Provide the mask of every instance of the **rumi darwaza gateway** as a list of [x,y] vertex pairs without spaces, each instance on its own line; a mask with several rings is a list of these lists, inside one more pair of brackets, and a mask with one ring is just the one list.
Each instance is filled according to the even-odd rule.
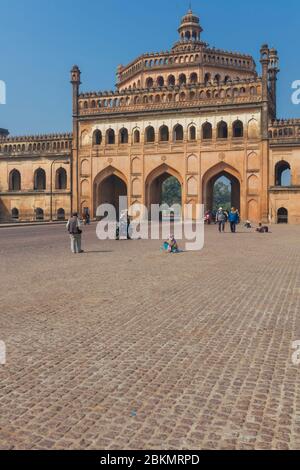
[[112,203],[118,208],[119,196],[128,196],[128,204],[144,204],[148,207],[162,201],[162,185],[171,176],[176,178],[181,185],[182,204],[204,204],[206,210],[213,210],[214,188],[220,177],[226,177],[231,183],[231,204],[240,210],[241,218],[256,222],[300,224],[300,120],[277,120],[276,107],[276,88],[279,69],[277,51],[263,44],[260,52],[261,76],[257,71],[255,61],[251,56],[212,48],[202,40],[202,30],[199,18],[190,10],[182,19],[179,30],[179,38],[170,51],[143,54],[126,66],[119,66],[117,70],[117,84],[114,92],[81,92],[81,71],[76,65],[71,72],[73,107],[73,133],[12,137],[4,130],[0,130],[0,221],[64,220],[73,211],[83,212],[87,207],[95,218],[97,207],[102,203]]

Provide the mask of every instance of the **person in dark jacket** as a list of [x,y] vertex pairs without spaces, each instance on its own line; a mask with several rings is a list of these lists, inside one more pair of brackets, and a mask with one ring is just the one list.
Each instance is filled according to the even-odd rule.
[[83,253],[83,251],[81,248],[81,236],[82,238],[81,222],[78,216],[78,212],[75,212],[69,220],[67,224],[67,229],[70,235],[71,243],[71,249],[72,253],[76,254]]
[[236,229],[237,225],[239,222],[239,214],[238,210],[237,210],[233,207],[229,213],[228,218],[228,219],[230,223],[231,232],[234,233],[236,233]]
[[224,212],[223,208],[219,208],[219,209],[216,214],[216,223],[218,224],[219,230],[220,233],[225,232],[225,227],[227,219],[225,211]]

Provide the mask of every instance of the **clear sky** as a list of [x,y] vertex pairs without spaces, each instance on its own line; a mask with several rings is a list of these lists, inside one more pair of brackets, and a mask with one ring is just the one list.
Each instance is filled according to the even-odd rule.
[[[7,105],[0,105],[0,127],[8,128],[13,135],[71,131],[71,87],[69,83],[69,72],[73,64],[78,64],[82,72],[82,91],[109,90],[114,89],[117,64],[125,64],[144,52],[168,50],[177,39],[177,30],[181,18],[188,8],[189,0],[85,0],[0,0],[0,38],[1,44],[0,79],[7,83]],[[300,0],[288,0],[281,2],[270,0],[253,0],[246,2],[231,0],[225,4],[223,0],[192,0],[193,11],[199,14],[204,32],[201,37],[212,46],[228,50],[252,54],[256,59],[260,74],[259,53],[260,46],[265,42],[279,50],[280,59],[278,117],[300,117],[300,107],[291,103],[291,83],[295,80],[300,80],[299,40],[300,10]]]

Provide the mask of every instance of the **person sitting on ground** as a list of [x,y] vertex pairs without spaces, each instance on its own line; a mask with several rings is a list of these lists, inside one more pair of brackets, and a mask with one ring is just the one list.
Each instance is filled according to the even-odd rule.
[[259,227],[256,230],[256,232],[261,233],[269,233],[269,227],[267,226],[263,226],[262,223],[259,223]]
[[179,253],[179,249],[178,244],[173,235],[171,235],[168,240],[164,243],[163,248],[166,252],[171,253]]

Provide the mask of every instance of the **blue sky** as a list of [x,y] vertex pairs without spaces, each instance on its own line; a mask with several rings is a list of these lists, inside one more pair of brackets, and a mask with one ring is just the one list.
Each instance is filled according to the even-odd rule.
[[[73,64],[78,64],[82,72],[82,90],[88,91],[114,89],[116,68],[119,63],[125,64],[144,52],[168,50],[177,39],[177,28],[181,18],[188,8],[189,0],[85,0],[8,0],[1,0],[0,7],[1,20],[0,37],[1,46],[0,79],[5,81],[7,86],[7,105],[0,105],[0,127],[8,128],[13,135],[71,131],[71,90],[69,82],[69,72]],[[249,3],[231,0],[227,4],[222,0],[192,0],[193,11],[200,15],[203,30],[202,38],[213,47],[253,54],[259,66],[259,50],[263,42],[275,47],[279,50],[281,71],[278,86],[278,117],[300,117],[300,106],[291,104],[291,83],[295,80],[300,80],[299,35],[300,4],[298,0],[288,0],[282,3],[269,0],[253,0]]]

